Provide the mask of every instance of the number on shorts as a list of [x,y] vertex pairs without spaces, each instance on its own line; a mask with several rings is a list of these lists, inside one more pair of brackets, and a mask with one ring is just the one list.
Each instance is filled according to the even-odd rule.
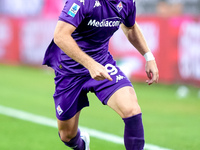
[[110,73],[110,75],[114,75],[118,73],[118,71],[116,67],[111,64],[106,64],[105,67],[108,73]]

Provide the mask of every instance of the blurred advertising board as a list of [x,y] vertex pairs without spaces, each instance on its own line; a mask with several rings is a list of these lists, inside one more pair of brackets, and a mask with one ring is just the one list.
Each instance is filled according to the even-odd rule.
[[[169,83],[190,83],[195,85],[200,86],[200,17],[187,17],[189,16],[181,17],[162,18],[156,17],[143,17],[141,16],[137,18],[137,21],[151,50],[156,58],[157,63],[159,70],[160,78],[160,82]],[[110,44],[110,51],[118,61],[117,61],[119,65],[122,69],[131,79],[136,80],[140,80],[144,81],[146,79],[145,66],[145,60],[131,44],[127,40],[125,36],[121,30],[118,30],[112,38]]]
[[[156,59],[160,75],[160,82],[167,83],[191,83],[196,85],[200,85],[200,17],[193,17],[161,18],[152,16],[150,17],[138,16],[137,21],[140,26],[146,40]],[[1,15],[0,18],[0,62],[7,63],[37,65],[41,65],[44,53],[53,36],[54,29],[58,18],[54,16],[43,15],[42,17],[15,18]],[[118,64],[127,75],[129,77],[134,80],[139,80],[146,81],[145,64],[145,60],[131,44],[127,40],[121,29],[119,29],[110,40],[109,47],[110,51],[116,59]]]
[[20,51],[19,55],[20,59],[20,62],[27,64],[31,64],[40,65],[42,62],[45,51],[51,40],[52,40],[53,34],[54,29],[56,24],[56,20],[54,19],[36,19],[32,20],[28,19],[29,20],[23,21],[21,22],[21,26],[19,30],[19,40],[18,38],[19,43],[19,47]]
[[0,61],[12,63],[18,63],[20,61],[19,58],[19,49],[18,32],[18,20],[12,19],[8,19],[7,17],[1,16],[0,17]]
[[178,37],[178,56],[177,54],[179,77],[180,75],[181,80],[187,81],[190,82],[195,82],[195,80],[200,80],[200,22],[194,21],[185,21],[181,24]]

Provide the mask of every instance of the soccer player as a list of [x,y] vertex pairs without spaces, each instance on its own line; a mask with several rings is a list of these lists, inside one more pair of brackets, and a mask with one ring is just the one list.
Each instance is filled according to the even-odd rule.
[[54,37],[45,54],[43,64],[50,66],[55,70],[55,90],[54,97],[56,113],[58,125],[59,135],[64,144],[75,150],[89,150],[89,135],[81,132],[78,128],[78,122],[80,113],[83,108],[90,105],[86,94],[90,91],[94,92],[103,105],[107,105],[120,115],[125,124],[124,135],[124,142],[127,150],[142,150],[144,146],[144,135],[141,110],[138,104],[136,94],[130,81],[119,68],[108,50],[109,40],[115,31],[117,31],[120,26],[129,40],[145,58],[146,60],[146,65],[145,69],[148,77],[147,82],[149,85],[155,82],[158,82],[158,69],[153,55],[147,45],[138,25],[135,20],[136,16],[136,11],[135,0],[67,0],[58,20],[54,33]]

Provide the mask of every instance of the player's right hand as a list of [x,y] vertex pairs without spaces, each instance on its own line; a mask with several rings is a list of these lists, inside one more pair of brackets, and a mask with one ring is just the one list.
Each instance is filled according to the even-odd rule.
[[90,65],[90,67],[88,69],[90,74],[93,79],[99,81],[107,79],[110,81],[112,81],[112,79],[108,73],[105,67],[102,65],[96,62],[96,63]]

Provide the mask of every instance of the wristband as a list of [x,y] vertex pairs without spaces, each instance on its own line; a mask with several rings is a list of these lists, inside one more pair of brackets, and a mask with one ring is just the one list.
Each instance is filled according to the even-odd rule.
[[143,55],[146,61],[148,61],[155,60],[155,59],[152,53],[150,52],[148,52]]

